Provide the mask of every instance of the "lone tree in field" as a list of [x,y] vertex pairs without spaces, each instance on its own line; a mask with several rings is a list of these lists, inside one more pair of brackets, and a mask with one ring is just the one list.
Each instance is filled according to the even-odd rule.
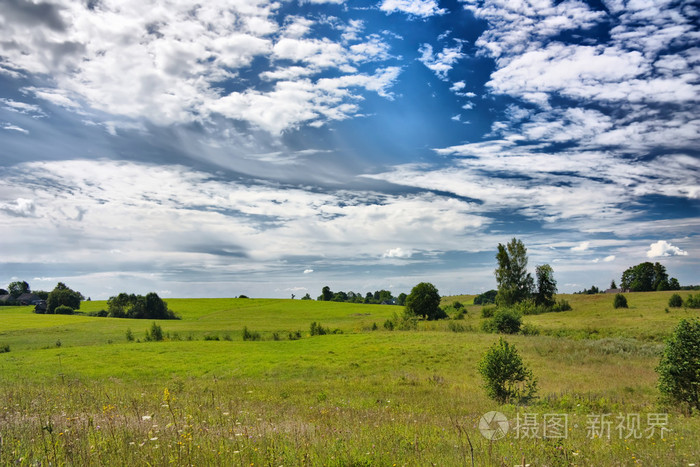
[[432,283],[421,282],[413,288],[407,297],[405,306],[406,312],[412,315],[422,317],[429,320],[440,319],[444,317],[444,312],[439,308],[440,300],[440,296],[436,287]]
[[498,343],[494,343],[483,356],[478,369],[484,380],[484,387],[489,397],[501,404],[511,402],[525,402],[535,397],[537,386],[537,381],[534,377],[532,371],[525,366],[516,348],[501,338]]
[[671,399],[681,404],[687,404],[691,410],[700,410],[700,322],[697,318],[690,321],[681,319],[671,337],[667,342],[659,365],[656,369],[660,376],[659,383],[659,388],[662,393]]
[[552,307],[555,303],[554,296],[557,291],[556,281],[554,278],[553,269],[547,264],[536,267],[536,275],[537,283],[535,297],[535,301],[537,305],[542,305],[546,307]]
[[514,238],[506,246],[499,243],[496,258],[498,262],[498,267],[494,272],[496,277],[498,288],[496,303],[500,306],[510,306],[520,302],[531,297],[534,285],[532,276],[527,271],[527,250],[521,241]]

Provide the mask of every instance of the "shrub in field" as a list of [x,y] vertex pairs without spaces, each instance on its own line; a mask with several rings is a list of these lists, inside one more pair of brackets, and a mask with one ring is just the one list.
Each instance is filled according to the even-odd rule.
[[259,332],[254,331],[250,331],[247,327],[243,327],[243,340],[246,341],[257,341],[261,340],[261,336]]
[[324,335],[329,333],[329,329],[328,328],[324,328],[321,324],[316,322],[312,322],[310,326],[310,332],[311,336],[320,335]]
[[484,322],[482,326],[482,330],[489,332],[495,332],[503,334],[514,334],[519,332],[522,322],[522,315],[514,309],[498,309],[490,320]]
[[668,306],[676,308],[684,306],[683,305],[683,301],[680,295],[676,293],[674,293],[669,299]]
[[694,319],[689,321],[682,318],[678,324],[672,336],[667,342],[659,365],[656,369],[660,376],[659,383],[659,390],[670,399],[681,404],[687,404],[691,409],[700,410],[700,351],[700,320]]
[[126,339],[128,342],[132,342],[134,341],[134,337],[133,333],[129,327],[126,331],[125,335]]
[[145,340],[148,341],[163,341],[164,337],[163,331],[161,327],[156,323],[154,321],[150,329],[146,331],[146,335]]
[[541,333],[540,332],[539,328],[531,324],[526,323],[521,327],[520,332],[521,334],[526,335],[538,335]]
[[481,313],[482,318],[491,318],[493,315],[496,309],[495,307],[490,307],[486,306],[482,308]]
[[291,340],[297,340],[301,339],[301,331],[297,330],[297,331],[288,333],[288,339]]
[[552,309],[552,311],[557,312],[569,311],[573,309],[572,308],[568,301],[564,299],[560,299]]
[[626,298],[623,294],[619,293],[617,293],[614,298],[613,305],[615,309],[622,308],[628,308],[628,304]]
[[69,306],[63,305],[61,305],[56,307],[53,311],[55,314],[59,314],[68,315],[74,314],[74,309]]
[[479,363],[478,370],[484,381],[484,387],[489,397],[501,404],[512,402],[524,403],[536,396],[537,382],[533,375],[532,371],[525,366],[516,348],[502,338],[487,350]]
[[10,348],[9,344],[0,344],[0,353],[8,353],[10,352]]
[[383,325],[386,330],[393,331],[394,329],[394,323],[391,319],[387,319],[384,323]]
[[691,293],[684,302],[684,306],[687,308],[700,308],[700,294],[695,295],[694,297]]

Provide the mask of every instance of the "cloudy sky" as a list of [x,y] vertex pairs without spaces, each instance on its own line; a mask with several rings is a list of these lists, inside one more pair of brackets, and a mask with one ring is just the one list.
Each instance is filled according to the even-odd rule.
[[319,295],[321,288],[361,292],[385,288],[400,293],[427,279],[445,295],[493,289],[496,246],[518,236],[527,246],[531,265],[552,264],[561,293],[608,285],[628,267],[644,261],[661,261],[682,284],[700,284],[700,11],[694,2],[653,0],[554,1],[544,0],[210,0],[200,3],[176,0],[0,0],[0,288],[15,279],[27,280],[34,289],[50,289],[60,280],[94,298],[105,298],[122,291],[180,297]]

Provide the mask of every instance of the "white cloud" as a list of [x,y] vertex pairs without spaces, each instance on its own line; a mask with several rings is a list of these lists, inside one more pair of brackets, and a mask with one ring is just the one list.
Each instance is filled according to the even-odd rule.
[[685,251],[675,246],[664,240],[660,240],[656,242],[651,244],[650,243],[650,248],[645,255],[650,258],[673,256],[685,256],[689,254]]
[[0,204],[0,211],[4,211],[10,214],[15,216],[26,217],[33,217],[35,213],[36,209],[34,200],[22,198],[18,198],[13,202]]
[[590,243],[589,241],[585,241],[583,242],[577,246],[571,248],[571,251],[577,252],[581,252],[585,251],[589,249]]
[[14,131],[19,132],[25,134],[29,134],[29,131],[25,129],[15,125],[8,123],[6,123],[1,127],[5,130],[10,131]]
[[[211,0],[195,6],[185,2],[163,5],[135,0],[102,0],[97,8],[90,9],[84,3],[62,0],[59,6],[47,8],[53,15],[29,25],[18,21],[3,21],[3,43],[12,47],[0,45],[3,64],[24,72],[52,75],[55,87],[25,87],[25,93],[78,113],[86,113],[93,109],[113,115],[112,122],[121,117],[164,125],[212,121],[212,113],[252,124],[275,134],[302,124],[318,126],[330,121],[359,114],[363,92],[375,91],[386,97],[390,95],[386,80],[380,87],[369,82],[386,76],[387,67],[377,65],[391,58],[388,44],[378,35],[362,36],[362,22],[352,20],[347,25],[335,18],[331,29],[344,30],[342,40],[336,40],[334,31],[311,38],[307,37],[315,27],[317,19],[288,16],[278,25],[276,16],[281,4],[270,0]],[[365,80],[363,85],[351,84],[354,90],[338,89],[330,95],[320,91],[312,77],[326,71],[339,78]],[[263,58],[259,75],[264,80],[277,82],[272,89],[238,77],[249,70],[254,60]],[[278,110],[262,117],[250,107],[259,105]],[[235,91],[228,93],[222,83],[235,79]],[[6,100],[4,105],[18,111],[30,109]],[[357,66],[370,64],[360,74]],[[304,77],[308,79],[296,86],[296,81]],[[333,0],[313,3],[343,3]],[[9,13],[0,12],[0,22]]]
[[410,250],[406,250],[402,248],[398,247],[397,248],[393,248],[385,251],[383,255],[384,258],[410,258],[414,253]]
[[421,55],[419,59],[423,64],[436,74],[437,77],[446,81],[448,72],[452,69],[455,63],[466,55],[462,52],[462,44],[458,43],[455,47],[445,47],[442,51],[435,54],[431,45],[429,44],[424,44],[420,46],[419,51]]
[[445,14],[448,11],[439,7],[437,1],[433,0],[383,0],[380,6],[380,9],[388,14],[399,12],[418,17],[425,18],[432,16]]
[[302,272],[305,274],[309,274],[314,272],[314,270],[312,269],[306,269]]
[[611,262],[615,260],[616,258],[616,256],[614,255],[610,255],[603,258],[604,263],[605,262]]

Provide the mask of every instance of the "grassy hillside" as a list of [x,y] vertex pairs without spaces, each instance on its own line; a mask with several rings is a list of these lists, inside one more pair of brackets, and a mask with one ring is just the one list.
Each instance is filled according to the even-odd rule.
[[[476,367],[483,353],[499,336],[480,332],[481,306],[468,305],[464,321],[421,322],[416,331],[386,331],[382,324],[402,307],[307,301],[242,299],[168,300],[169,307],[181,315],[182,320],[158,322],[171,338],[163,342],[126,342],[127,328],[140,340],[152,322],[76,316],[34,315],[28,307],[0,308],[0,346],[7,343],[12,351],[0,354],[0,464],[99,465],[192,465],[231,464],[262,465],[471,465],[472,453],[475,465],[516,465],[524,459],[533,465],[686,465],[700,461],[700,417],[687,415],[659,401],[655,370],[663,340],[681,317],[698,316],[697,310],[674,309],[665,313],[669,292],[627,294],[630,310],[613,310],[611,295],[566,295],[574,310],[526,317],[525,321],[541,330],[538,336],[508,336],[539,380],[539,400],[526,407],[495,404],[485,396]],[[517,439],[512,432],[502,440],[490,442],[479,434],[478,419],[487,411],[500,410],[512,420],[523,414],[567,413],[570,431],[565,439]],[[662,437],[621,438],[613,423],[610,439],[588,437],[587,427],[590,414],[639,414],[644,427],[648,414],[668,413],[668,432]],[[344,333],[310,337],[309,325],[313,320]],[[262,333],[263,341],[242,341],[243,326]],[[95,311],[105,307],[105,302],[85,302],[81,311]],[[302,339],[285,340],[287,333],[300,330]],[[473,296],[445,298],[470,304]],[[274,332],[283,340],[271,340]]]

